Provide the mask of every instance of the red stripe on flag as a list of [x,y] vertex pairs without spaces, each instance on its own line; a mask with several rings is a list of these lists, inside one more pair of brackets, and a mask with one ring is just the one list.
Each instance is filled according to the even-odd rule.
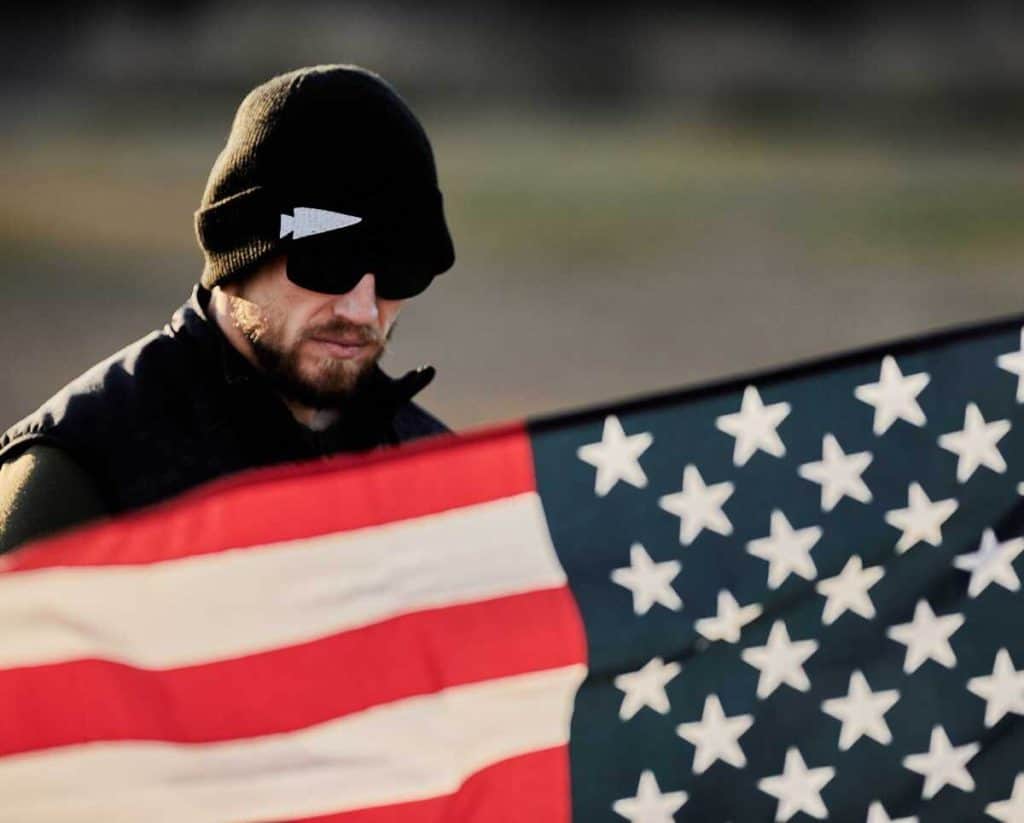
[[568,746],[559,746],[522,755],[493,764],[473,774],[455,793],[440,797],[302,819],[301,823],[568,823],[571,819],[571,794]]
[[175,742],[209,742],[291,731],[402,698],[435,692],[446,687],[586,662],[585,632],[571,593],[564,587],[413,613],[311,642],[234,659],[163,671],[149,671],[107,661],[85,660],[0,671],[0,706],[18,708],[0,713],[0,755],[97,740],[159,740]]
[[213,482],[167,502],[45,540],[0,559],[0,571],[19,571],[58,566],[134,565],[218,552],[226,549],[300,539],[418,517],[498,499],[536,489],[529,438],[522,423],[490,428],[468,435],[443,435],[362,455],[340,455],[321,462],[258,469]]

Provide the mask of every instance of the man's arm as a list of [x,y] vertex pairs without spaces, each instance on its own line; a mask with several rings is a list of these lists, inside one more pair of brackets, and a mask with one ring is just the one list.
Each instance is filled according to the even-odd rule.
[[33,445],[14,459],[0,465],[0,555],[27,541],[107,514],[97,484],[67,452],[57,447],[46,445]]

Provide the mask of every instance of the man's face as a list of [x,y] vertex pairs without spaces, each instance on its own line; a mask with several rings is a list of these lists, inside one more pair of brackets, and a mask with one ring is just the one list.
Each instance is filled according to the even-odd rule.
[[383,353],[404,300],[386,300],[377,295],[374,273],[367,273],[347,294],[333,295],[306,290],[286,277],[286,256],[280,255],[237,283],[225,284],[232,320],[250,342],[254,355],[278,390],[289,399],[311,408],[326,408],[337,404],[357,391]]

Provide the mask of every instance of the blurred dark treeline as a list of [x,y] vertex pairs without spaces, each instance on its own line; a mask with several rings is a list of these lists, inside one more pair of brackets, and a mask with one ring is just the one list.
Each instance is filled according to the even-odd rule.
[[995,2],[904,4],[873,2],[814,3],[634,2],[627,4],[523,2],[280,2],[276,0],[203,3],[186,0],[175,3],[20,4],[7,11],[0,35],[7,128],[49,117],[99,116],[130,104],[143,110],[196,118],[218,111],[262,78],[298,65],[325,61],[325,55],[373,55],[373,67],[416,100],[456,106],[604,107],[617,105],[667,107],[714,120],[762,125],[824,122],[830,127],[887,127],[934,132],[937,127],[1002,136],[1024,125],[1024,4]]

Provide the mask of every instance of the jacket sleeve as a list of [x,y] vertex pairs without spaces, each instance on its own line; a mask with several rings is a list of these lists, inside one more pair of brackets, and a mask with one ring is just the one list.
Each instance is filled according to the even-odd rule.
[[35,444],[0,466],[0,555],[27,541],[106,515],[107,511],[96,483],[66,451],[55,446]]

